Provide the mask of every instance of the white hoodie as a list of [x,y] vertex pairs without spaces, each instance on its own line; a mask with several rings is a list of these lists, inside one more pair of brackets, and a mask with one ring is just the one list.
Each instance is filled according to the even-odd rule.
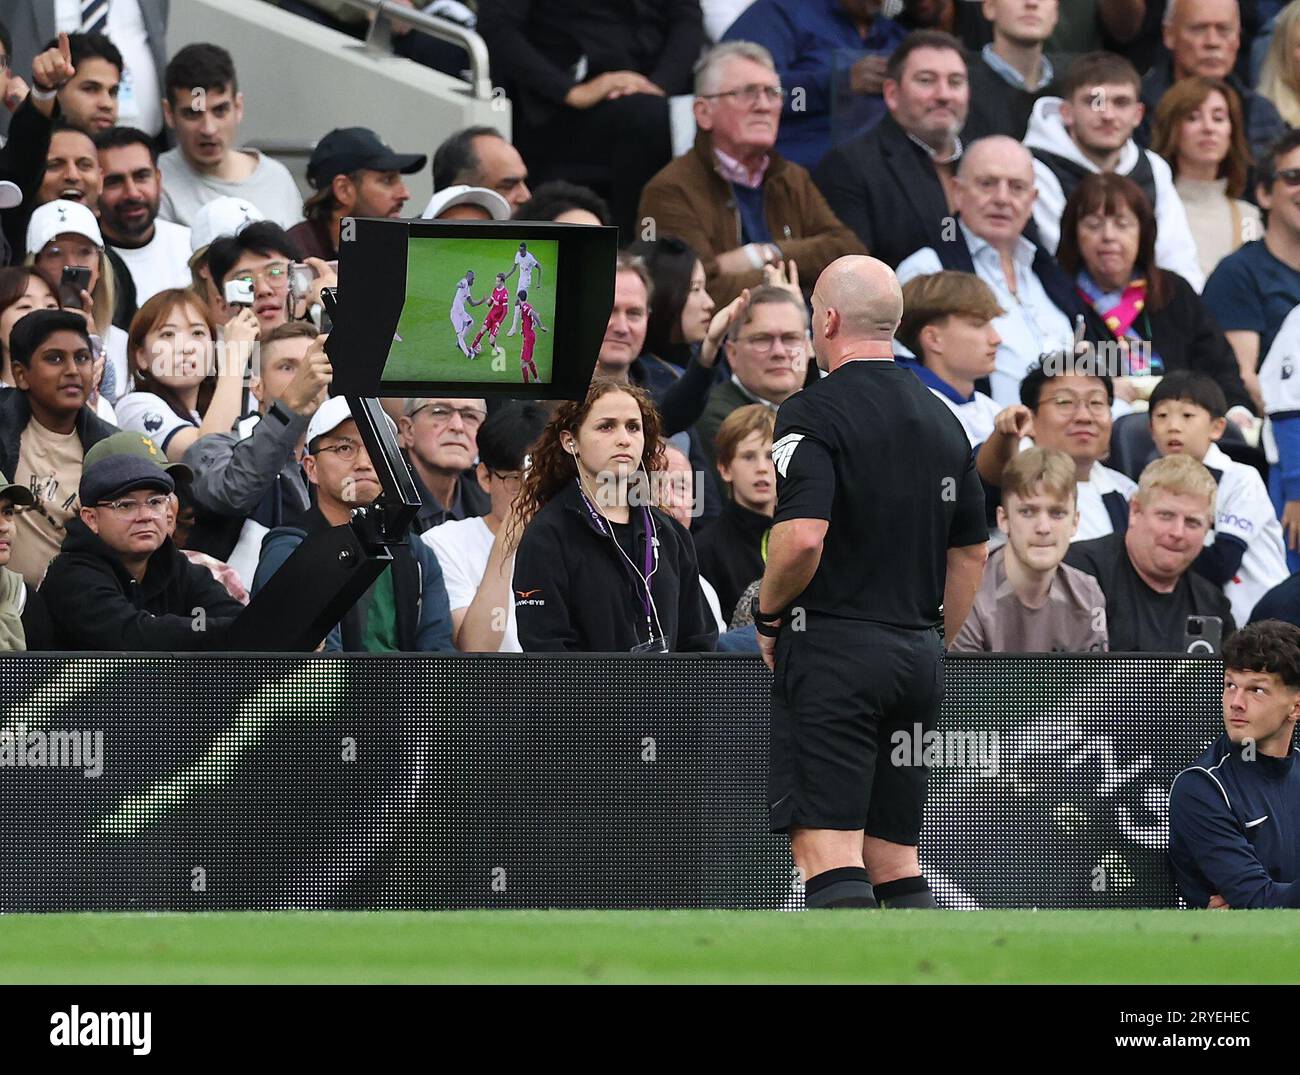
[[[1140,150],[1130,138],[1122,149],[1116,172],[1127,177],[1137,166],[1140,152],[1145,152],[1152,170],[1156,187],[1156,212],[1157,234],[1155,252],[1157,266],[1183,276],[1199,295],[1205,283],[1185,209],[1174,185],[1171,169],[1166,161],[1155,153]],[[1061,98],[1045,97],[1035,102],[1024,143],[1029,150],[1041,149],[1074,162],[1094,173],[1101,171],[1082,152],[1069,136],[1060,117]],[[1060,223],[1066,200],[1059,181],[1047,165],[1035,158],[1034,166],[1038,191],[1033,213],[1043,246],[1054,255],[1059,241]]]

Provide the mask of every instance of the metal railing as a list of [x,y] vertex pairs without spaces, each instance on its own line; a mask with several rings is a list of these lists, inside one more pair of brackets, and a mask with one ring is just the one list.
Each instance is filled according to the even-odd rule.
[[474,31],[448,20],[426,14],[418,10],[382,0],[342,0],[349,5],[372,13],[371,26],[365,41],[366,50],[377,55],[393,55],[391,21],[396,20],[406,23],[436,38],[464,48],[468,55],[471,96],[488,101],[493,95],[488,51],[483,38]]

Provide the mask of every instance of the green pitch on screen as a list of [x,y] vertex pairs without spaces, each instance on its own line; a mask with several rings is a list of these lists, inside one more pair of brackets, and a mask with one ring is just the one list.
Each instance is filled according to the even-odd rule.
[[[524,344],[522,321],[512,337],[508,333],[514,321],[521,274],[515,265],[519,240],[477,240],[412,238],[408,245],[407,288],[403,309],[384,373],[386,381],[481,381],[485,383],[524,384],[521,355]],[[511,274],[505,283],[511,302],[497,335],[497,353],[492,350],[488,333],[481,336],[477,357],[470,359],[461,349],[451,315],[458,285],[469,269],[476,275],[468,294],[474,301],[490,297],[497,273]],[[532,358],[541,384],[552,381],[555,295],[558,263],[558,242],[551,240],[528,242],[527,252],[535,258],[541,271],[533,270],[527,300],[547,331],[536,330]],[[473,322],[460,339],[469,345],[485,325],[491,302],[476,306],[466,302],[463,307]]]
[[1105,911],[621,912],[295,913],[0,915],[0,983],[493,983],[856,983],[1294,983],[1300,980],[1300,932],[1288,911]]

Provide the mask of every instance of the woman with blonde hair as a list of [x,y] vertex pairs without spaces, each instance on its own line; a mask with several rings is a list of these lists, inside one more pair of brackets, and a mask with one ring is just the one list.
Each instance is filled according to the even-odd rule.
[[1270,100],[1288,126],[1293,128],[1300,127],[1300,56],[1296,53],[1300,45],[1300,0],[1296,0],[1280,11],[1276,17],[1267,53],[1260,74],[1256,92]]
[[1250,241],[1264,236],[1259,209],[1242,199],[1252,166],[1240,97],[1225,81],[1206,77],[1189,77],[1179,81],[1164,94],[1156,112],[1151,148],[1170,164],[1177,192],[1185,206],[1201,269],[1208,279],[1220,260]]

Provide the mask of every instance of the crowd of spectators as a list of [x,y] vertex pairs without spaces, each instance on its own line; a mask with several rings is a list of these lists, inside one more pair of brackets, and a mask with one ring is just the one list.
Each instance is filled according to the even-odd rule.
[[[468,6],[513,107],[511,133],[479,125],[392,149],[381,131],[355,126],[321,132],[305,172],[306,198],[285,165],[240,141],[246,102],[233,55],[212,42],[166,42],[166,5],[126,0],[143,17],[84,21],[74,5],[58,5],[55,24],[23,8],[0,33],[0,100],[9,115],[0,178],[0,649],[206,649],[313,532],[341,525],[380,494],[378,473],[333,377],[320,328],[322,289],[336,284],[341,223],[350,216],[411,217],[409,177],[430,169],[434,194],[421,216],[442,221],[543,220],[620,228],[612,308],[587,398],[560,404],[446,397],[383,400],[421,505],[409,541],[321,645],[336,651],[665,651],[755,648],[750,606],[777,500],[774,415],[817,376],[807,296],[823,268],[845,254],[870,253],[898,272],[905,303],[894,352],[962,424],[985,489],[992,555],[958,650],[1182,650],[1188,616],[1218,617],[1225,634],[1263,615],[1300,622],[1300,404],[1294,374],[1300,303],[1300,5],[1230,0],[670,0],[654,7],[611,0],[482,0]],[[454,73],[461,57],[402,27],[399,52]],[[323,22],[332,19],[306,0],[282,6]]]

